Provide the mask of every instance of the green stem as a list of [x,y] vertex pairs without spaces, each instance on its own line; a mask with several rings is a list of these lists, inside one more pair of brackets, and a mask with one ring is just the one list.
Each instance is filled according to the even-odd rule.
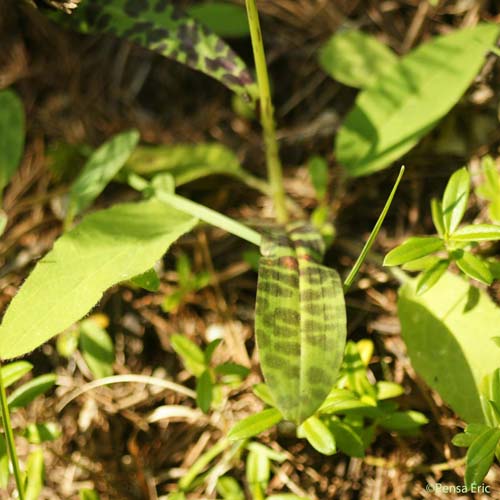
[[404,173],[405,167],[402,165],[397,179],[382,211],[372,231],[368,240],[364,246],[362,251],[351,271],[344,282],[344,293],[350,288],[374,241],[377,236],[389,209],[397,189]]
[[266,154],[266,159],[269,181],[271,186],[273,199],[275,207],[277,219],[280,224],[285,224],[288,220],[288,214],[285,199],[282,168],[281,162],[279,156],[279,149],[276,136],[274,117],[274,111],[272,102],[267,68],[258,13],[255,0],[246,0],[247,13],[250,29],[259,90],[260,102],[261,123],[263,130]]
[[1,360],[0,362],[0,402],[2,419],[6,440],[8,452],[14,474],[19,497],[19,500],[24,500],[24,490],[20,468],[16,451],[13,433],[5,388],[2,375]]

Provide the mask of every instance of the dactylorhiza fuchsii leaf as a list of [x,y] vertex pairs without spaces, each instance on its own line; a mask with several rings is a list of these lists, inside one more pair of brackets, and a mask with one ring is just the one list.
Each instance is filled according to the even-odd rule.
[[460,99],[482,66],[490,48],[494,46],[500,32],[499,25],[482,23],[472,28],[466,28],[444,36],[437,37],[421,45],[394,64],[371,86],[359,94],[354,107],[347,116],[336,138],[335,149],[337,158],[351,176],[362,176],[385,168],[416,145]]
[[91,0],[85,0],[68,21],[83,33],[109,33],[129,40],[141,46],[200,71],[218,80],[234,92],[249,101],[255,100],[257,96],[257,87],[245,64],[227,44],[213,32],[184,13],[174,0]]
[[40,260],[8,307],[0,327],[0,358],[5,359],[24,355],[66,329],[85,315],[94,307],[106,290],[115,284],[128,280],[152,267],[175,240],[195,226],[198,220],[162,202],[153,199],[148,201],[130,204],[123,204],[86,216],[79,225],[59,238],[50,252]]
[[339,372],[344,350],[346,335],[346,315],[342,284],[335,270],[319,265],[325,248],[320,235],[309,224],[299,223],[287,225],[287,231],[281,229],[263,237],[259,270],[256,306],[255,328],[263,374],[276,405],[285,418],[299,424],[312,415],[321,405],[334,385]]

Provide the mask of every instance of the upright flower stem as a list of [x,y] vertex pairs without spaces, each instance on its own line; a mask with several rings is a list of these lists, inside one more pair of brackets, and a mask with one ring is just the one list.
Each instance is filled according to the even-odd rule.
[[252,44],[258,83],[260,99],[260,108],[261,124],[263,129],[268,177],[271,188],[273,200],[276,212],[277,221],[282,224],[288,222],[288,214],[286,206],[283,182],[282,166],[279,156],[279,149],[276,134],[274,118],[274,110],[272,102],[267,68],[258,13],[255,0],[246,0],[246,6],[251,35]]
[[0,363],[0,403],[2,420],[8,452],[12,466],[18,492],[19,500],[23,500],[25,499],[23,483],[17,455],[15,445],[13,432],[10,418],[10,414],[8,406],[6,393],[2,375],[1,362]]

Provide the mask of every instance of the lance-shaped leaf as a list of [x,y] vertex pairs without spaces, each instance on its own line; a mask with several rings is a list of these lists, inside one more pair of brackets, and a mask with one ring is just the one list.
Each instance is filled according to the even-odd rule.
[[150,200],[146,202],[118,205],[85,217],[80,224],[57,240],[52,251],[40,260],[9,306],[0,326],[0,357],[5,359],[24,355],[67,328],[80,319],[98,302],[105,290],[120,282],[128,280],[152,267],[174,241],[196,224],[196,219],[157,200]]
[[321,405],[334,385],[341,365],[346,335],[346,319],[344,298],[340,278],[336,272],[317,263],[322,255],[322,239],[310,225],[299,225],[290,230],[288,235],[281,230],[265,240],[262,249],[263,256],[260,260],[256,307],[255,330],[260,354],[262,370],[274,401],[285,418],[299,424],[312,415]]
[[85,33],[108,33],[125,38],[144,47],[202,72],[220,81],[233,91],[249,100],[255,99],[257,95],[256,86],[245,64],[227,44],[213,32],[184,13],[174,0],[90,0],[86,0],[72,16],[70,22],[81,31]]

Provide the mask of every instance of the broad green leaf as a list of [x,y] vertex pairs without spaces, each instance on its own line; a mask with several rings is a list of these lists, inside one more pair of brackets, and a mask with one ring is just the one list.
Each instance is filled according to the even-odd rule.
[[470,277],[479,281],[487,285],[491,284],[493,280],[493,277],[486,262],[467,251],[464,251],[461,256],[455,260],[456,263],[460,270]]
[[389,68],[376,83],[359,94],[354,107],[346,118],[336,138],[335,150],[337,159],[347,170],[350,175],[357,176],[366,175],[386,167],[417,144],[459,100],[473,80],[483,64],[489,49],[494,45],[500,30],[499,25],[482,23],[472,28],[466,28],[434,39],[418,47]]
[[174,177],[176,187],[206,176],[220,174],[240,177],[243,171],[236,155],[226,147],[217,143],[201,143],[199,144],[184,144],[149,146],[140,146],[136,148],[126,163],[126,168],[135,173],[146,177],[150,177],[160,172],[167,172]]
[[198,377],[205,371],[206,367],[203,351],[192,341],[184,335],[174,334],[170,338],[172,347],[176,353],[180,356],[187,370],[195,376]]
[[465,483],[468,488],[481,483],[492,464],[496,448],[500,439],[500,428],[494,429],[490,428],[481,433],[472,443],[469,448],[466,457],[466,464]]
[[19,387],[11,393],[7,399],[10,410],[27,406],[32,401],[38,396],[45,393],[54,386],[57,378],[55,374],[46,374],[34,378]]
[[45,471],[44,463],[43,450],[39,448],[31,452],[28,457],[26,472],[26,479],[27,481],[24,496],[25,500],[38,500],[43,487]]
[[16,361],[1,367],[1,373],[4,386],[6,388],[22,378],[25,374],[32,370],[33,366],[32,364],[26,361]]
[[17,95],[12,90],[2,90],[0,93],[0,197],[3,190],[18,167],[22,157],[24,147],[25,133],[25,122],[23,104]]
[[426,236],[424,237],[411,237],[402,244],[389,252],[385,257],[383,264],[385,266],[397,266],[426,256],[444,248],[444,243],[442,239],[438,237]]
[[443,209],[441,201],[434,198],[431,201],[431,210],[433,223],[440,237],[443,237],[445,233],[445,224],[443,214]]
[[328,165],[326,161],[323,157],[317,156],[313,156],[308,160],[308,164],[309,174],[316,193],[317,198],[321,200],[324,198],[327,192],[328,184]]
[[8,485],[9,477],[10,474],[9,469],[9,459],[6,442],[3,434],[0,434],[0,489],[6,489]]
[[400,431],[410,431],[415,430],[429,422],[429,421],[425,415],[419,412],[409,410],[411,411],[402,411],[391,413],[379,421],[379,425],[387,430]]
[[208,2],[192,6],[187,9],[188,15],[206,26],[219,36],[224,37],[243,37],[249,35],[249,28],[246,11],[243,7],[225,2],[215,1]]
[[470,176],[467,168],[464,167],[454,172],[450,178],[444,191],[441,208],[444,225],[445,234],[453,234],[461,221],[466,210],[469,197],[470,185]]
[[104,378],[113,374],[113,365],[115,358],[114,347],[113,342],[108,333],[94,321],[90,319],[80,322],[80,347],[84,359],[95,378]]
[[421,295],[427,291],[433,286],[435,285],[448,269],[450,262],[447,258],[439,260],[433,265],[427,269],[418,277],[417,286],[417,294]]
[[453,437],[452,442],[455,446],[464,447],[469,447],[476,438],[478,436],[490,427],[484,424],[471,423],[466,426],[465,432],[459,434]]
[[263,491],[267,488],[270,476],[270,460],[268,456],[252,450],[250,450],[247,457],[246,464],[246,476],[253,498],[258,498],[259,492],[262,496]]
[[210,372],[207,368],[196,380],[196,401],[198,406],[204,413],[208,413],[210,409],[213,397],[213,385]]
[[87,489],[84,489],[80,490],[79,495],[79,500],[100,500],[100,496],[99,495],[95,490],[89,489],[85,488]]
[[301,424],[297,431],[297,436],[306,438],[313,448],[314,448],[319,452],[325,455],[333,455],[336,451],[336,444],[334,436],[326,424],[322,420],[315,416],[310,417]]
[[474,225],[468,225],[458,229],[451,235],[451,239],[455,241],[461,241],[465,242],[474,241],[495,241],[500,240],[500,225],[486,224],[476,224]]
[[153,267],[145,272],[139,275],[132,278],[131,281],[133,284],[142,288],[147,291],[156,292],[159,290],[160,284],[160,279],[157,273]]
[[428,255],[423,257],[406,263],[402,265],[402,269],[406,271],[425,271],[439,262],[439,257],[435,255]]
[[174,241],[197,224],[195,219],[159,201],[150,200],[146,202],[120,205],[86,216],[78,226],[58,239],[53,248],[36,266],[10,304],[0,327],[0,357],[5,359],[26,354],[70,326],[84,316],[99,300],[106,289],[122,281],[128,280],[152,267]]
[[57,423],[51,422],[37,424],[33,423],[28,424],[23,430],[22,434],[30,443],[35,444],[41,444],[42,442],[53,441],[57,439],[62,435],[62,431],[61,426]]
[[500,311],[486,293],[469,285],[465,279],[446,272],[436,285],[425,294],[417,296],[415,280],[411,280],[401,288],[399,294],[398,309],[402,332],[412,364],[421,377],[451,406],[460,417],[469,422],[486,422],[480,400],[480,388],[484,377],[494,371],[498,366],[499,355],[492,340],[497,333],[500,322]]
[[71,220],[77,215],[90,206],[93,201],[95,200],[123,166],[137,144],[139,140],[139,134],[136,129],[116,135],[99,147],[89,158],[75,181],[72,185],[69,194],[68,219]]
[[319,265],[324,244],[320,234],[307,224],[298,223],[289,226],[287,231],[277,229],[264,238],[261,247],[262,256],[260,260],[256,305],[255,330],[263,374],[275,401],[284,418],[299,424],[315,413],[327,396],[337,379],[343,356],[346,334],[346,316],[342,282],[335,270]]
[[365,453],[365,446],[362,437],[357,433],[355,429],[344,422],[335,419],[330,421],[329,427],[334,437],[336,445],[339,450],[351,457],[364,457]]
[[318,412],[322,414],[327,414],[342,413],[351,410],[356,410],[362,408],[376,408],[376,404],[362,400],[360,397],[350,390],[345,389],[333,388],[319,409]]
[[280,412],[274,408],[267,409],[252,415],[235,424],[228,434],[229,439],[234,441],[237,440],[246,439],[257,435],[275,425],[279,423],[283,418]]
[[142,0],[109,0],[105,2],[98,0],[85,0],[68,21],[80,31],[86,33],[106,33],[125,38],[134,43],[200,71],[216,79],[236,93],[248,99],[255,99],[257,95],[256,86],[245,64],[227,44],[214,33],[191,18],[174,1],[146,2]]
[[322,68],[332,77],[342,83],[357,88],[367,88],[374,84],[388,70],[398,62],[398,58],[391,49],[379,41],[373,36],[357,30],[340,31],[331,37],[321,48],[319,54],[319,62]]
[[216,486],[217,493],[221,496],[223,500],[245,500],[245,496],[244,493],[236,479],[230,476],[222,476],[218,478]]

